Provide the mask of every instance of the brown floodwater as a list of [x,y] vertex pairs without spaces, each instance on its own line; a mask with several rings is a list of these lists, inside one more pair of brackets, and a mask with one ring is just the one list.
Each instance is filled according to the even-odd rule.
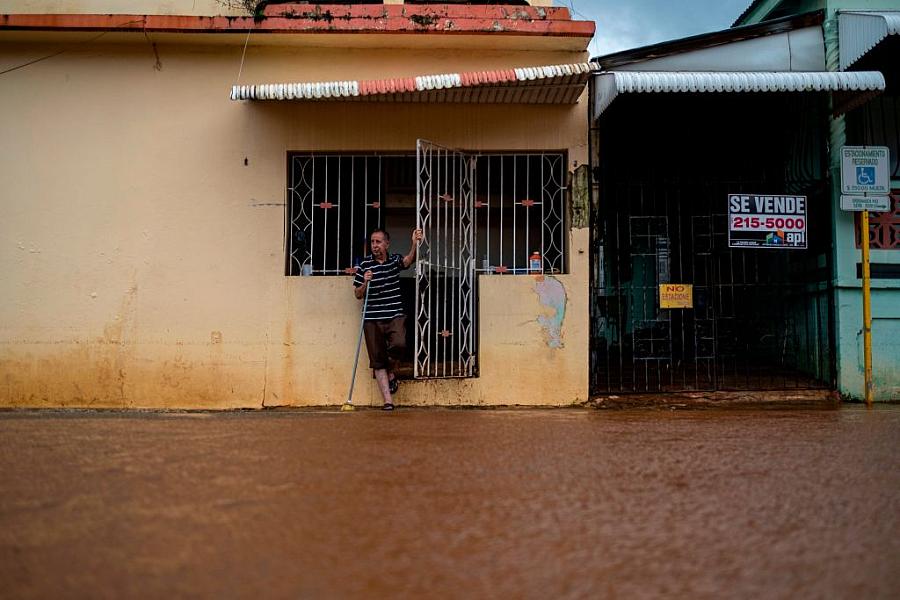
[[900,592],[900,406],[828,410],[630,411],[562,410],[401,410],[397,411],[182,413],[0,412],[0,598],[167,598],[171,597],[360,598],[595,598],[600,597],[897,598]]

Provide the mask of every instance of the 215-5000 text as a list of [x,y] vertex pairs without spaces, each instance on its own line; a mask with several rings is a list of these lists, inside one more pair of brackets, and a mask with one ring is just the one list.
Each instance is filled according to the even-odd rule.
[[805,219],[801,217],[773,216],[762,217],[754,216],[739,216],[736,215],[732,217],[731,230],[769,231],[773,230],[794,231],[805,231]]

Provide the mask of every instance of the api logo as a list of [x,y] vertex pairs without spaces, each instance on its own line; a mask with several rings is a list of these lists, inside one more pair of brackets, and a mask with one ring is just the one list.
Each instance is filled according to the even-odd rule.
[[766,245],[776,245],[774,246],[784,245],[785,239],[785,233],[781,230],[777,230],[768,234],[765,241]]
[[875,184],[875,166],[855,166],[857,185],[866,186]]

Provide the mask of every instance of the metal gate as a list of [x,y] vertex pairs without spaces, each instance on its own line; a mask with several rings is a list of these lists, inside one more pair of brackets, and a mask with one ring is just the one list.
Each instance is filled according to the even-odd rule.
[[424,231],[424,239],[417,253],[416,270],[414,374],[416,378],[453,378],[474,376],[476,365],[476,344],[474,232],[474,174],[475,160],[472,156],[422,140],[417,140],[417,226]]
[[[598,216],[592,311],[592,381],[595,392],[645,392],[707,390],[751,390],[826,387],[831,379],[830,295],[826,264],[820,250],[771,250],[729,248],[725,210],[727,192],[754,192],[766,183],[681,181],[620,181],[603,187],[605,202]],[[693,285],[693,306],[688,309],[666,309],[660,307],[659,286],[670,282]],[[827,214],[827,196],[807,187],[811,203],[821,208],[814,218]],[[818,221],[823,230],[828,224]]]

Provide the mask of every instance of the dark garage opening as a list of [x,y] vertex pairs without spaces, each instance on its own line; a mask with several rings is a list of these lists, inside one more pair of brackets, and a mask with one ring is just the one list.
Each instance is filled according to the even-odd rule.
[[[755,390],[829,387],[834,385],[830,238],[831,224],[824,138],[827,98],[824,94],[668,94],[631,96],[617,100],[595,121],[596,156],[593,175],[600,186],[592,205],[591,378],[593,392],[666,392],[700,390]],[[807,249],[729,248],[727,198],[732,193],[805,195],[808,199]],[[693,285],[693,308],[672,309],[660,308],[659,285],[667,282]]]

